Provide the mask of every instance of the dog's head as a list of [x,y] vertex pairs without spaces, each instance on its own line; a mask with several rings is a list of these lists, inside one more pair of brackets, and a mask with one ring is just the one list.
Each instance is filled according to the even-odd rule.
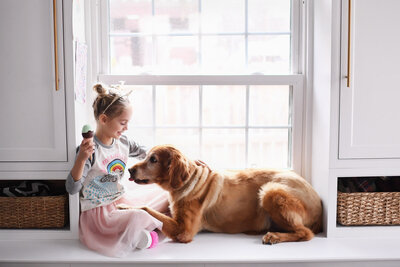
[[173,147],[168,145],[163,145],[154,147],[150,150],[146,158],[129,169],[130,176],[129,180],[134,181],[139,184],[146,184],[155,183],[159,185],[167,191],[172,191],[180,188],[189,177],[190,173],[190,165],[189,161],[180,151]]

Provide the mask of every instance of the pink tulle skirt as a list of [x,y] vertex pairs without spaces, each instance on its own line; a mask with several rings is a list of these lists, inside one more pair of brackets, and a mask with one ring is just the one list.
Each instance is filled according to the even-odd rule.
[[151,231],[162,228],[162,222],[149,215],[148,213],[140,209],[118,210],[117,205],[123,203],[135,207],[147,206],[164,213],[168,212],[168,206],[167,193],[158,188],[153,187],[148,190],[143,190],[143,186],[140,191],[127,191],[122,198],[108,205],[99,207],[82,212],[80,216],[79,234],[81,242],[89,248],[107,256],[116,257],[123,257],[135,250],[143,230]]

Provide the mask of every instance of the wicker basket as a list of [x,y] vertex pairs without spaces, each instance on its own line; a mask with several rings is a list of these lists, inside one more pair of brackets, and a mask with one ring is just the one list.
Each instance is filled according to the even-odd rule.
[[62,228],[66,225],[68,217],[68,195],[61,195],[59,196],[46,196],[24,197],[0,197],[0,228],[15,228],[19,229],[38,228]]
[[346,193],[338,192],[337,205],[337,219],[338,223],[348,226],[349,225],[395,225],[400,224],[400,192],[383,192],[361,193]]

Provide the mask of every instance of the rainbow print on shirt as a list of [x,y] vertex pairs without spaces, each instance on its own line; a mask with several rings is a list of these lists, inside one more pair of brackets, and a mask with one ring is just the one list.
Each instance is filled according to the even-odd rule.
[[122,160],[118,159],[115,159],[108,164],[107,169],[108,173],[119,173],[123,174],[125,169],[125,164]]

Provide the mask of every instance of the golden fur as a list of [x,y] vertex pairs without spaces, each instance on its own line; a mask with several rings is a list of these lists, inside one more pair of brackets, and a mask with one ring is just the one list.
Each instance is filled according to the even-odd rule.
[[248,169],[240,171],[231,171],[223,172],[211,171],[205,166],[199,166],[187,158],[179,151],[171,146],[155,146],[148,154],[145,160],[129,168],[131,179],[140,184],[156,183],[170,193],[170,206],[172,218],[147,207],[142,208],[156,218],[163,222],[162,232],[175,241],[187,243],[201,230],[208,230],[213,232],[236,233],[267,233],[262,237],[263,244],[274,244],[280,242],[310,240],[317,233],[321,231],[322,210],[321,201],[318,195],[307,181],[293,172],[284,170],[262,169]]

